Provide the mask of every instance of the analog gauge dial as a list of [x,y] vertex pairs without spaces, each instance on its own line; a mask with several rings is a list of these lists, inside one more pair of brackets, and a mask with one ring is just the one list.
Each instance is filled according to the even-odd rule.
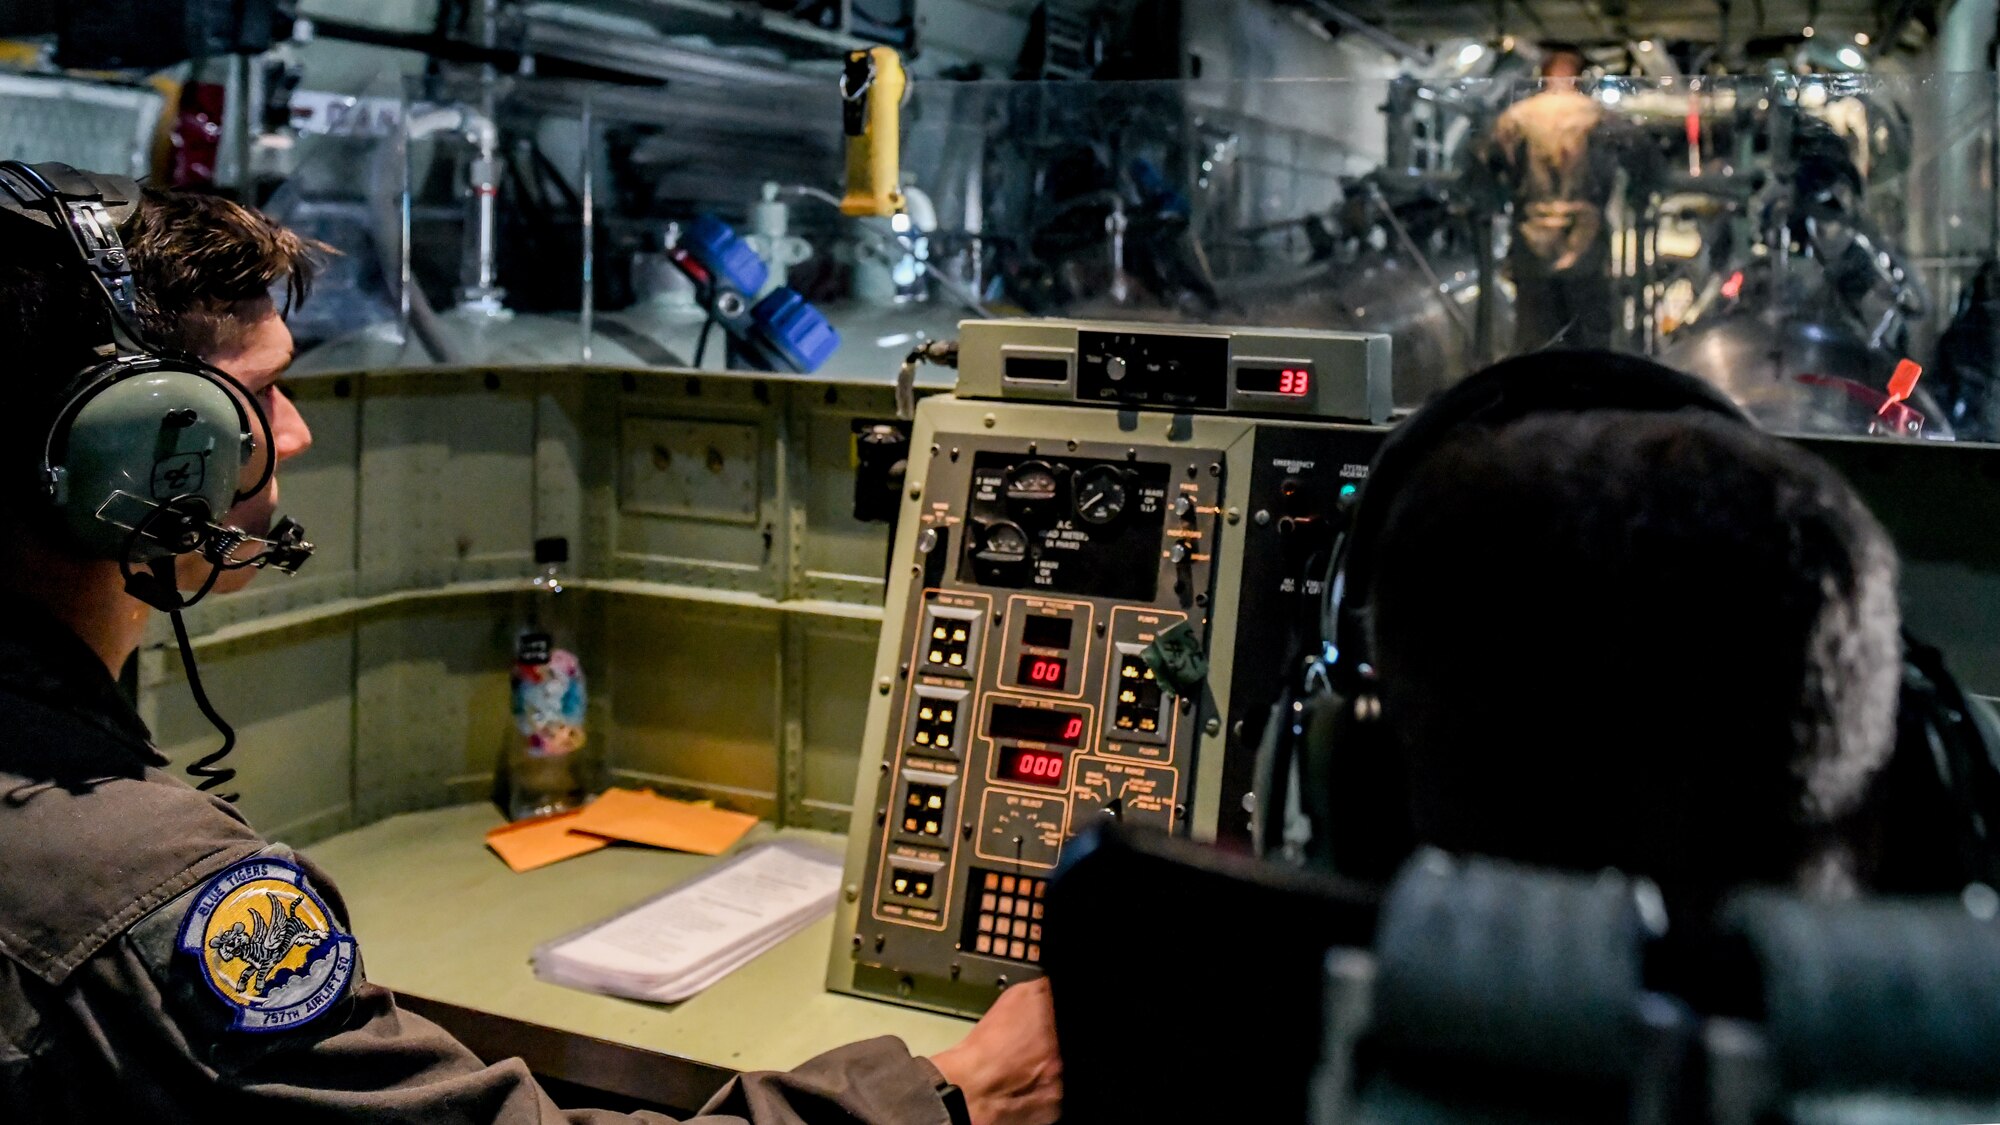
[[1003,520],[988,525],[984,530],[980,547],[975,556],[985,562],[999,564],[1014,564],[1024,561],[1028,555],[1029,543],[1027,535],[1018,524]]
[[1074,483],[1074,496],[1077,515],[1086,522],[1097,525],[1107,524],[1123,513],[1127,502],[1127,491],[1123,473],[1111,466],[1097,466],[1079,473]]
[[1048,463],[1041,461],[1028,461],[1014,467],[1008,474],[1006,481],[1006,495],[1009,500],[1034,502],[1051,500],[1057,495],[1058,484],[1054,469]]

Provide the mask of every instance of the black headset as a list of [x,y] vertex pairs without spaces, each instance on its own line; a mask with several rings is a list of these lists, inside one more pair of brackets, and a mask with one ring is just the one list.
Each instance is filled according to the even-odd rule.
[[[1637,356],[1595,350],[1551,350],[1506,359],[1450,387],[1386,436],[1358,493],[1342,503],[1322,606],[1320,650],[1304,658],[1266,725],[1258,754],[1252,836],[1257,852],[1299,860],[1362,879],[1386,881],[1415,847],[1405,774],[1384,720],[1373,653],[1373,587],[1376,547],[1396,498],[1419,467],[1450,439],[1472,428],[1495,429],[1531,415],[1609,410],[1652,413],[1695,412],[1755,425],[1722,391],[1700,379]],[[1879,788],[1890,791],[1882,832],[1892,879],[1910,884],[1890,889],[1953,890],[1971,881],[2000,886],[2000,733],[1982,722],[1937,652],[1905,634],[1905,669],[1897,746]],[[1910,843],[1912,826],[1925,824],[1931,838]]]
[[[65,164],[0,162],[0,209],[50,228],[67,239],[101,296],[106,316],[98,339],[87,341],[92,359],[63,383],[42,439],[33,490],[70,544],[89,556],[119,561],[128,594],[170,614],[196,704],[224,737],[224,746],[188,767],[207,790],[226,782],[235,771],[215,765],[234,747],[234,730],[214,711],[201,684],[181,611],[206,596],[224,570],[258,566],[294,574],[314,552],[298,522],[283,518],[262,537],[223,523],[232,508],[262,491],[273,477],[276,459],[270,424],[256,400],[233,377],[196,357],[164,351],[145,339],[140,315],[141,293],[118,227],[136,215],[142,192],[132,179],[80,171]],[[193,595],[182,595],[175,578],[175,559],[197,553],[212,565],[208,578]],[[248,559],[233,557],[248,542],[261,545]]]

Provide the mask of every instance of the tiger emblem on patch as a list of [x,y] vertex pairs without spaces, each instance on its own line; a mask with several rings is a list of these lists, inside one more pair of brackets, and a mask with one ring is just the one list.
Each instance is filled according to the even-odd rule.
[[256,858],[238,863],[210,878],[193,900],[179,931],[178,949],[198,959],[204,981],[232,1012],[232,1029],[260,1032],[280,1031],[300,1026],[323,1013],[344,993],[355,965],[355,940],[341,929],[300,868],[279,859]]

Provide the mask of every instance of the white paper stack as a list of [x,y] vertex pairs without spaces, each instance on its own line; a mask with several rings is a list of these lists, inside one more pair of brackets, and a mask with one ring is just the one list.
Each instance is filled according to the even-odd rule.
[[843,861],[826,851],[786,840],[760,845],[621,914],[542,945],[532,955],[533,970],[540,979],[593,992],[659,1002],[685,1000],[831,911],[839,888]]

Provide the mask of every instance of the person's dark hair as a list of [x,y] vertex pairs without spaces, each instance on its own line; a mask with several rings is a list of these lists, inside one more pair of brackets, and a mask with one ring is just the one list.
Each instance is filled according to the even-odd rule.
[[325,244],[302,237],[257,211],[216,195],[149,189],[126,238],[143,295],[143,330],[160,346],[200,356],[235,346],[247,324],[234,315],[241,305],[267,297],[280,282],[287,288],[281,309],[287,311],[308,297],[321,254],[332,252]]
[[1575,869],[1617,867],[1705,897],[1737,882],[1795,882],[1840,857],[1842,827],[1892,748],[1900,671],[1896,557],[1886,534],[1839,475],[1806,452],[1741,424],[1701,415],[1600,412],[1540,416],[1450,439],[1414,473],[1392,506],[1378,546],[1374,624],[1385,717],[1404,744],[1418,838],[1451,849]]
[[1550,42],[1542,44],[1542,59],[1537,72],[1544,78],[1563,76],[1570,77],[1580,75],[1589,65],[1589,59],[1578,46],[1565,42]]

